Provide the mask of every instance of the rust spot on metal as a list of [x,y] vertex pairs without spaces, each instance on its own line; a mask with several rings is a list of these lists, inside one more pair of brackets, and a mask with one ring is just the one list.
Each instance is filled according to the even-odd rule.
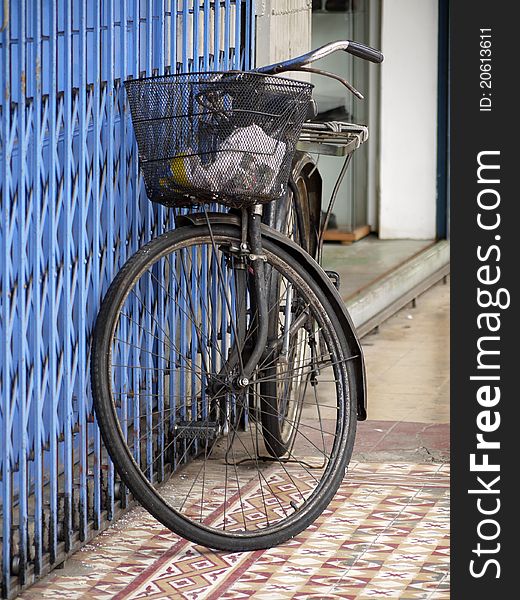
[[21,90],[24,96],[26,93],[26,75],[25,71],[22,71],[20,76],[21,86]]
[[9,0],[4,0],[3,7],[3,22],[0,28],[0,33],[7,29],[10,17],[9,12]]

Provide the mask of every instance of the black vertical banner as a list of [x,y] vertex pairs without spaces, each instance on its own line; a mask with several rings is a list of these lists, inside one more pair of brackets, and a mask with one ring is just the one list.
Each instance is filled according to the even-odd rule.
[[520,69],[519,31],[513,3],[501,2],[450,0],[450,143],[451,147],[450,178],[451,217],[452,353],[452,511],[451,515],[452,599],[499,599],[516,597],[515,580],[520,574],[517,545],[520,515],[520,423],[518,414],[520,367],[518,301],[513,285],[520,272],[520,172],[519,129],[520,99],[517,92]]

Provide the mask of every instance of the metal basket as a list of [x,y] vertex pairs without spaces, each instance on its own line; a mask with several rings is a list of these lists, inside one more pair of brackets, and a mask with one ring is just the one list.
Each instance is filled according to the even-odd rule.
[[248,72],[223,72],[182,74],[125,81],[147,195],[153,201],[172,207],[215,201],[228,206],[238,207],[270,201],[285,195],[295,148],[311,97],[312,84]]

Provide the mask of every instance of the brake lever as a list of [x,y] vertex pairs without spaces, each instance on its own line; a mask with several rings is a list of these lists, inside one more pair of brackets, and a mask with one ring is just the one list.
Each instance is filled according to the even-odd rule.
[[323,70],[311,67],[304,66],[292,69],[292,70],[296,71],[300,71],[312,73],[325,76],[336,80],[343,84],[344,86],[358,98],[363,100],[364,96],[349,82],[345,79],[333,73],[328,72]]

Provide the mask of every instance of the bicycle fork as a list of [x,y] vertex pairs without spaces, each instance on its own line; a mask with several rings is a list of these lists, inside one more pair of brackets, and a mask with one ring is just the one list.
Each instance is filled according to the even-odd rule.
[[245,387],[249,385],[253,373],[264,353],[267,345],[268,331],[268,315],[267,286],[265,268],[266,257],[263,253],[261,230],[262,205],[255,205],[251,209],[242,211],[242,243],[249,243],[250,252],[249,258],[253,273],[254,289],[257,312],[257,327],[254,346],[237,380],[238,387]]

